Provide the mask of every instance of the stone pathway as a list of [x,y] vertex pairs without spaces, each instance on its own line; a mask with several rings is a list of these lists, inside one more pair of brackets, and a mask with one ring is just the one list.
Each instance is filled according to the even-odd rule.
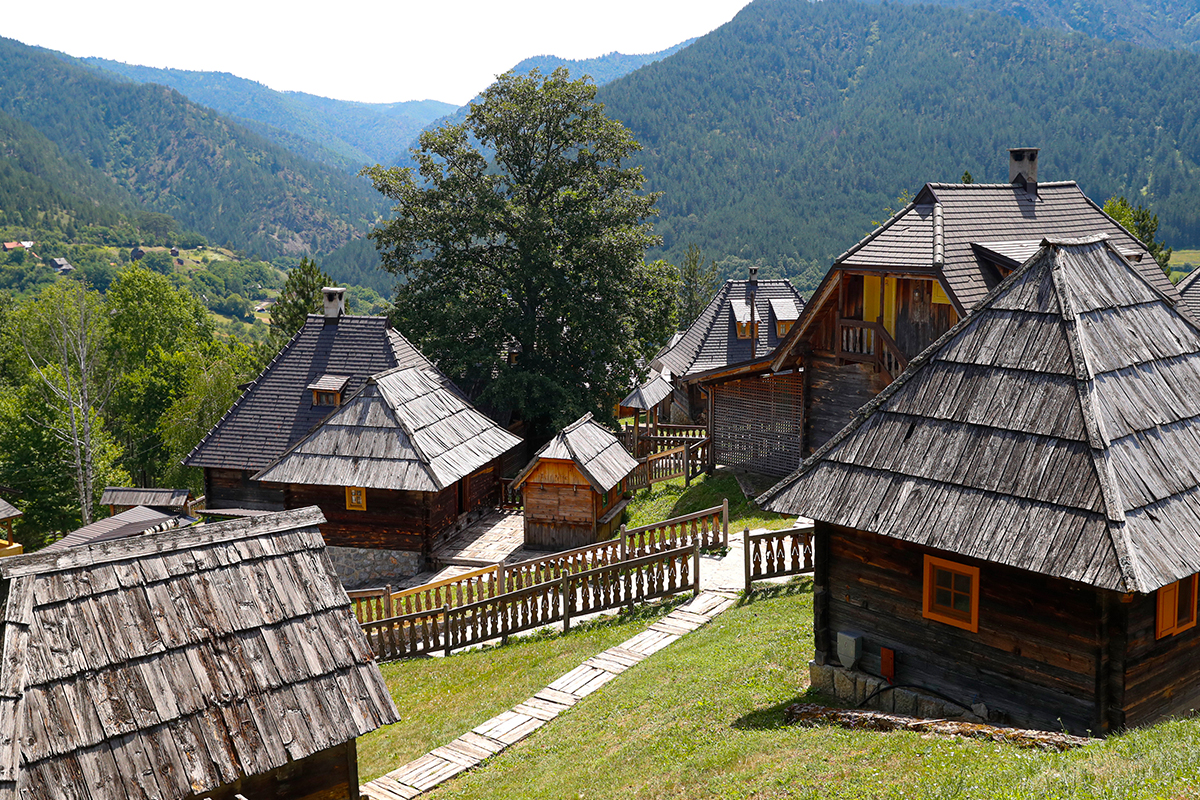
[[[528,699],[452,741],[399,768],[359,787],[364,800],[410,800],[523,739],[632,666],[705,624],[734,604],[737,591],[707,590],[649,626],[647,630],[589,659]],[[708,574],[717,575],[722,571],[710,567]],[[728,557],[714,561],[736,561]],[[702,584],[706,570],[701,568]],[[731,549],[735,540],[731,534]]]

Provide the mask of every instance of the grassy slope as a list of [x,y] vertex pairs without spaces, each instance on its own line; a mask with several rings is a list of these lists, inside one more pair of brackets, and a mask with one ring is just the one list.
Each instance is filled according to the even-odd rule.
[[[637,493],[627,508],[626,526],[633,528],[720,505],[723,499],[728,498],[730,505],[729,523],[731,532],[748,528],[784,529],[793,526],[795,517],[764,512],[745,498],[732,472],[726,469],[719,469],[711,476],[702,476],[686,488],[682,478],[661,483]],[[757,490],[768,488],[770,481],[755,480]]]
[[[638,665],[522,743],[428,795],[433,800],[444,798],[722,798],[841,797],[1017,798],[1036,797],[1109,798],[1200,797],[1200,721],[1172,721],[1063,754],[1033,752],[995,744],[901,733],[854,732],[836,728],[796,728],[781,725],[783,707],[806,694],[807,662],[812,653],[810,584],[802,581],[757,597]],[[520,661],[497,663],[490,678],[466,667],[467,660],[436,662],[438,683],[425,691],[406,690],[419,697],[461,686],[469,696],[447,706],[470,704],[492,693],[480,680],[491,681],[494,692],[505,693],[510,682],[524,681],[528,666]],[[446,740],[467,728],[448,726]],[[389,679],[421,677],[391,673]]]

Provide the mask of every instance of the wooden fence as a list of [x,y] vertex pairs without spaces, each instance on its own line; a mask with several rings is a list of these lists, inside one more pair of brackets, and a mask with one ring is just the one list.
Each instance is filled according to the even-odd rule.
[[696,544],[702,549],[712,549],[728,546],[728,500],[723,500],[722,505],[650,525],[629,529],[622,525],[619,538],[623,545],[623,553],[638,555],[663,548],[671,548]]
[[363,623],[362,628],[378,660],[390,660],[439,652],[448,655],[454,650],[562,621],[569,630],[572,618],[686,591],[699,592],[699,543],[571,573],[565,571],[558,578],[455,607],[450,605]]
[[752,534],[746,529],[744,545],[745,590],[749,591],[754,580],[809,573],[814,571],[813,557],[812,526],[775,531],[768,531]]

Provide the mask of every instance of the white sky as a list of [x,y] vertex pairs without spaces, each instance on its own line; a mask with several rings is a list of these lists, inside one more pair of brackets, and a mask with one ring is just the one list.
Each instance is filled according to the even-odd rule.
[[566,3],[549,0],[433,0],[429,2],[366,0],[314,3],[253,0],[212,0],[198,5],[150,0],[42,0],[23,4],[19,13],[6,13],[3,36],[81,57],[95,56],[147,66],[234,73],[280,90],[296,90],[338,99],[377,102],[432,99],[463,105],[501,73],[527,57],[548,54],[571,59],[591,58],[615,51],[631,54],[655,52],[710,31],[731,19],[749,0],[605,0],[588,3]]

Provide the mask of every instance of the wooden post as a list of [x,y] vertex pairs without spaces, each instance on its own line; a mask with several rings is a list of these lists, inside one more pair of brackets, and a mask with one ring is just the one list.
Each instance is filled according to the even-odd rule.
[[635,408],[634,413],[633,447],[633,451],[632,455],[636,458],[639,457],[639,430],[640,424],[639,422],[640,414],[639,410]]
[[749,529],[747,528],[744,534],[744,563],[745,591],[749,593],[752,585],[751,574],[751,547]]
[[693,582],[694,588],[693,593],[693,597],[697,597],[700,592],[700,544],[698,540],[693,544]]
[[451,641],[449,623],[449,615],[450,607],[447,602],[443,607],[443,626],[444,648],[444,655],[448,658],[451,654]]
[[691,442],[685,440],[684,449],[684,465],[685,487],[690,486],[691,471],[690,467],[691,459]]
[[385,586],[384,610],[385,618],[389,619],[394,616],[392,600],[392,592],[390,584]]
[[[620,563],[623,564],[627,559],[627,543],[626,524],[620,526]],[[628,569],[622,571],[622,586],[628,604],[632,606],[631,593],[631,579]]]
[[728,535],[728,499],[724,498],[722,504],[722,546],[728,548],[729,544]]
[[573,600],[573,592],[569,584],[569,577],[565,574],[560,580],[560,592],[562,596],[563,608],[564,633],[569,632],[571,623],[571,608]]
[[497,565],[496,582],[496,594],[501,595],[506,594],[506,585],[507,575],[504,562],[499,562]]

